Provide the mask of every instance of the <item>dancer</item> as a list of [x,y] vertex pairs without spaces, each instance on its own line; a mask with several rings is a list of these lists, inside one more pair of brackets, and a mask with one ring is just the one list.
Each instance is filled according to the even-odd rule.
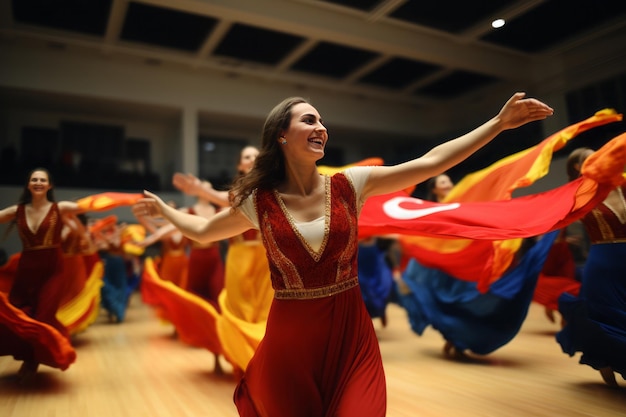
[[[266,322],[274,293],[271,283],[268,263],[265,249],[262,244],[258,230],[252,229],[229,239],[225,265],[225,286],[219,297],[220,315],[217,321],[217,328],[224,355],[232,365],[237,379],[241,377],[265,333]],[[196,196],[200,195],[222,208],[230,208],[229,192],[215,190],[210,183],[201,181],[192,174],[178,174],[174,175],[174,185],[187,194]],[[251,171],[259,151],[255,146],[247,146],[242,149],[237,166],[237,176],[243,176]]]
[[357,277],[357,219],[361,205],[368,197],[405,189],[446,170],[463,160],[504,131],[532,121],[544,119],[554,113],[550,107],[535,99],[524,99],[524,93],[515,93],[496,116],[466,135],[437,146],[421,157],[395,166],[355,167],[329,177],[318,174],[316,163],[323,157],[328,135],[317,109],[302,98],[287,98],[271,111],[264,125],[262,148],[252,171],[238,180],[232,188],[231,208],[209,219],[184,214],[168,206],[156,195],[146,192],[147,198],[134,205],[133,212],[166,217],[191,239],[208,242],[231,237],[253,228],[260,229],[267,252],[275,295],[267,322],[266,335],[256,351],[236,389],[234,400],[241,416],[300,416],[305,409],[310,416],[384,416],[386,412],[386,386],[380,351],[372,323],[363,303]]
[[[27,182],[16,205],[0,210],[0,224],[15,221],[23,247],[17,268],[15,279],[9,293],[8,300],[11,306],[5,306],[7,314],[12,314],[12,306],[21,310],[33,319],[51,326],[58,334],[51,334],[66,353],[62,364],[46,360],[46,364],[64,369],[74,360],[75,354],[69,343],[69,334],[67,328],[55,317],[64,297],[65,287],[63,272],[63,254],[61,248],[63,222],[61,216],[71,213],[78,213],[82,210],[76,202],[65,201],[55,202],[52,182],[49,172],[43,168],[37,168],[29,173]],[[11,323],[7,322],[3,330],[3,348],[0,354],[10,354],[23,362],[20,372],[21,378],[28,378],[36,372],[41,361],[37,358],[44,355],[37,346],[27,342],[17,333],[19,329],[8,326],[19,322],[18,317],[12,317]],[[63,340],[67,339],[67,347]]]
[[[407,311],[412,330],[420,336],[429,325],[440,332],[445,340],[443,351],[445,356],[457,360],[469,360],[468,351],[481,355],[489,354],[509,342],[518,332],[526,316],[540,271],[554,239],[554,233],[535,244],[534,239],[526,239],[522,249],[516,252],[516,259],[509,268],[489,289],[488,293],[482,293],[478,290],[476,282],[463,281],[438,269],[424,266],[415,258],[410,259],[402,277],[404,283],[410,291],[399,291],[398,297]],[[442,203],[455,186],[447,174],[441,174],[427,180],[427,195],[429,200]]]
[[[604,382],[610,386],[617,387],[616,372],[626,379],[626,270],[626,190],[626,182],[615,188],[602,203],[585,216],[582,220],[591,243],[583,274],[578,297],[568,293],[562,294],[559,300],[559,310],[566,324],[556,337],[563,351],[571,356],[578,352],[583,352],[579,363],[588,365],[599,371]],[[579,177],[584,161],[595,152],[588,148],[578,148],[570,153],[566,165],[569,180]]]

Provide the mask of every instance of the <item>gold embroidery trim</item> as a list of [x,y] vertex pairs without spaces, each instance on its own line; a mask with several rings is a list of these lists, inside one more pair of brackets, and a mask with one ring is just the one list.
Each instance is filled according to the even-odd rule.
[[314,299],[332,296],[352,288],[358,286],[358,277],[355,277],[330,285],[324,287],[316,288],[283,289],[275,290],[275,299]]
[[324,231],[322,243],[318,251],[314,251],[306,239],[301,234],[291,214],[288,210],[283,200],[278,191],[274,189],[275,198],[288,221],[291,228],[312,258],[317,262],[319,261],[324,251],[328,241],[330,229],[331,213],[331,179],[329,176],[325,176],[325,186]]

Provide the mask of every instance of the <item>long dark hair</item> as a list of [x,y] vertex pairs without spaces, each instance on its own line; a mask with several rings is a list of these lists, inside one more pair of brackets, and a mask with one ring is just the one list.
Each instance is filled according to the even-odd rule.
[[[32,202],[32,195],[29,189],[29,184],[33,173],[38,171],[45,172],[48,178],[48,182],[52,187],[53,183],[51,175],[48,169],[40,167],[38,167],[31,170],[27,176],[25,185],[20,196],[18,200],[18,204],[27,204]],[[55,200],[53,189],[53,187],[48,190],[46,196],[48,200],[54,202]]]
[[426,200],[436,202],[438,202],[437,197],[434,192],[434,190],[436,187],[437,183],[437,179],[442,176],[448,176],[448,174],[444,173],[442,173],[428,179],[426,183],[426,190],[427,188]]
[[237,177],[230,188],[231,207],[236,210],[255,189],[274,189],[286,178],[285,167],[285,159],[278,140],[281,135],[289,126],[292,115],[291,110],[296,104],[309,103],[306,99],[299,97],[291,97],[284,100],[273,108],[267,117],[263,127],[261,147],[253,168],[248,174]]

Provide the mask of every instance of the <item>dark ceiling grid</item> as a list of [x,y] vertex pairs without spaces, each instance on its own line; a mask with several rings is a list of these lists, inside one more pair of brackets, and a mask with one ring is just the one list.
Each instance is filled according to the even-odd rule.
[[276,65],[282,60],[305,39],[304,38],[288,34],[250,26],[241,24],[234,24],[230,29],[214,51],[214,54],[249,61],[272,65]]
[[13,19],[21,23],[80,33],[88,35],[103,36],[105,32],[109,15],[112,0],[92,0],[88,1],[72,0],[59,1],[43,0],[12,0]]
[[428,96],[439,99],[452,98],[467,93],[476,89],[482,87],[495,83],[497,79],[486,75],[464,71],[457,70],[416,90],[415,94]]
[[134,2],[130,2],[128,8],[121,35],[121,40],[137,42],[168,48],[176,49],[188,52],[194,52],[198,50],[217,22],[214,18],[177,11]]
[[294,70],[341,79],[347,76],[361,66],[374,59],[379,55],[373,52],[327,42],[319,42],[315,47],[304,56],[294,63],[292,67]]
[[390,14],[389,17],[415,24],[424,26],[443,31],[453,33],[459,33],[473,26],[477,21],[481,21],[488,18],[510,4],[514,3],[518,0],[511,0],[469,1],[465,0],[457,1],[407,1],[401,5]]
[[516,18],[499,30],[487,33],[481,39],[487,42],[529,53],[536,53],[543,52],[575,37],[585,33],[611,20],[618,19],[626,19],[626,1],[620,0],[585,1],[573,2],[569,0],[551,0],[543,3]]
[[395,89],[402,89],[415,82],[441,69],[441,67],[430,64],[402,58],[393,58],[374,70],[360,78],[357,82]]
[[[305,78],[307,74],[327,78],[360,88],[359,94],[370,86],[404,100],[408,97],[423,98],[454,98],[499,81],[491,76],[466,71],[462,62],[444,66],[346,44],[339,39],[314,39],[292,32],[282,32],[279,24],[276,28],[258,27],[251,21],[242,22],[211,14],[212,7],[207,3],[203,13],[172,1],[172,8],[163,6],[164,2],[130,1],[121,16],[112,12],[113,0],[11,0],[13,20],[22,32],[37,31],[37,27],[56,30],[54,44],[62,44],[62,30],[70,43],[76,34],[97,37],[97,42],[110,45],[116,42],[132,44],[140,55],[142,45],[178,51],[193,57],[217,61],[221,58],[229,58],[236,62],[264,64],[263,71],[293,73]],[[615,33],[626,28],[626,0],[547,0],[543,1],[521,0],[495,0],[483,1],[449,0],[445,2],[414,0],[292,0],[305,6],[332,9],[337,15],[356,16],[371,22],[373,31],[379,25],[399,23],[406,28],[442,34],[455,42],[467,43],[468,47],[491,44],[504,51],[527,55],[529,60],[579,39],[592,39],[608,25]],[[481,27],[502,12],[510,13],[507,25],[497,30]],[[119,33],[114,32],[116,23],[120,25]],[[211,36],[219,26],[219,35]]]

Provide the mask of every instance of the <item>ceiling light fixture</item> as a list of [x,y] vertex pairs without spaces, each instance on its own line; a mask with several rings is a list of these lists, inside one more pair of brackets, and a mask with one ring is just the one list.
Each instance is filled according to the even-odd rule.
[[504,26],[505,24],[505,20],[503,19],[497,19],[493,21],[492,22],[491,24],[493,28],[500,28]]

